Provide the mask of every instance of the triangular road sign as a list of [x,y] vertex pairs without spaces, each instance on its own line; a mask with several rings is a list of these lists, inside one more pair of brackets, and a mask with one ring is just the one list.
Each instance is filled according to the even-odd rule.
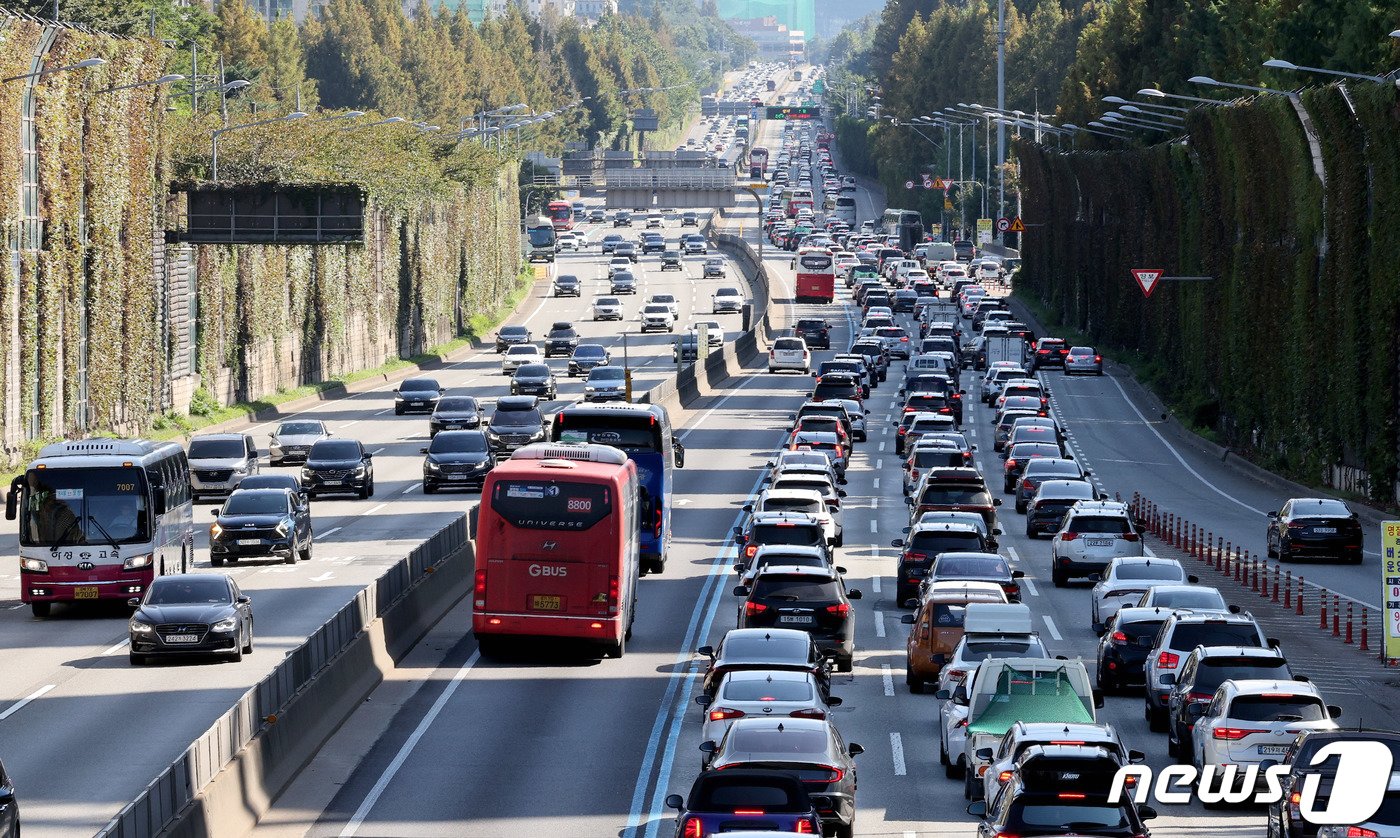
[[1131,274],[1140,287],[1144,294],[1145,298],[1149,299],[1158,282],[1165,272],[1164,269],[1140,269],[1131,269]]
[[1011,232],[1022,233],[1026,231],[1026,227],[1019,216],[1013,219],[1007,232]]
[[944,180],[940,177],[934,179],[933,184],[933,189],[946,189],[946,185]]

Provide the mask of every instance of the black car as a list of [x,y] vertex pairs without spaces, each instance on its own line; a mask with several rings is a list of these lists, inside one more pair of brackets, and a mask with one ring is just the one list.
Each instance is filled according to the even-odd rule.
[[895,602],[903,607],[912,608],[918,606],[918,596],[923,579],[928,575],[938,555],[945,552],[961,552],[984,553],[993,548],[975,527],[963,524],[935,523],[916,525],[906,538],[892,540],[891,545],[902,550],[897,562]]
[[661,270],[665,271],[669,269],[682,270],[682,258],[679,251],[667,250],[662,253],[661,260]]
[[824,826],[837,836],[852,836],[856,810],[857,771],[854,758],[864,752],[863,747],[855,743],[845,744],[836,726],[826,719],[759,717],[736,719],[719,742],[707,741],[700,744],[707,769],[729,771],[752,769],[778,769],[794,774],[806,784],[810,792],[824,799],[814,801]]
[[1351,511],[1342,501],[1326,498],[1297,498],[1287,501],[1282,509],[1269,515],[1269,527],[1266,533],[1266,546],[1269,557],[1277,557],[1281,563],[1304,557],[1327,557],[1358,564],[1363,561],[1363,533],[1357,514]]
[[833,372],[817,377],[810,400],[821,401],[829,398],[850,399],[859,401],[862,397],[862,382],[860,377],[850,373],[842,372]]
[[794,329],[794,335],[803,338],[809,348],[829,350],[831,346],[830,341],[830,327],[826,320],[811,318],[798,319]]
[[1165,675],[1172,689],[1167,701],[1168,729],[1168,755],[1185,759],[1191,750],[1191,732],[1197,718],[1189,712],[1192,705],[1209,706],[1219,687],[1227,680],[1265,679],[1279,681],[1296,680],[1281,650],[1274,648],[1199,646],[1184,661],[1178,673]]
[[3,764],[0,764],[0,838],[20,838],[20,820],[15,787],[12,780],[5,770]]
[[569,296],[581,296],[581,282],[577,276],[569,274],[560,274],[555,279],[553,285],[553,294],[556,297]]
[[1147,805],[1135,805],[1129,796],[1117,803],[1108,802],[1107,793],[1095,794],[1073,791],[1062,791],[1052,784],[1029,789],[1023,779],[1014,777],[993,802],[977,801],[967,806],[967,812],[982,819],[978,829],[978,838],[1018,835],[1091,835],[1106,838],[1145,838],[1151,834],[1143,822],[1157,817],[1156,810]]
[[496,408],[485,430],[488,443],[494,451],[512,451],[527,444],[544,441],[546,433],[545,420],[539,408],[537,396],[518,395],[502,397],[497,400]]
[[572,323],[567,321],[558,321],[553,324],[544,341],[544,356],[548,358],[557,355],[568,355],[573,352],[579,341],[579,336]]
[[298,558],[309,560],[312,554],[313,538],[309,503],[304,502],[300,494],[287,489],[239,489],[231,494],[222,507],[215,511],[216,519],[209,532],[211,565],[221,567],[225,561],[236,562],[242,558],[277,557],[289,564],[295,564]]
[[1170,613],[1166,609],[1125,607],[1109,618],[1097,649],[1097,684],[1100,691],[1105,694],[1137,687],[1145,683],[1144,665],[1148,654],[1153,647],[1157,633]]
[[435,410],[439,397],[445,391],[434,378],[414,378],[405,380],[394,390],[395,398],[394,405],[395,415],[401,415],[408,412],[431,413]]
[[632,216],[630,211],[621,210],[615,213],[612,226],[615,228],[620,227],[632,227]]
[[296,477],[286,473],[261,473],[256,475],[250,475],[240,482],[239,488],[248,490],[257,489],[270,489],[287,490],[295,494],[301,503],[308,504],[309,500],[305,490]]
[[785,834],[820,834],[821,824],[817,803],[800,777],[788,771],[764,770],[727,770],[723,771],[704,771],[695,779],[688,797],[670,793],[665,800],[667,807],[677,810],[674,838],[691,838],[741,830],[750,826],[759,831],[783,830]]
[[557,385],[553,372],[547,364],[525,364],[516,369],[511,381],[511,395],[534,395],[552,401],[557,395]]
[[[1299,734],[1278,759],[1279,763],[1291,766],[1290,771],[1281,777],[1282,795],[1267,807],[1267,835],[1279,838],[1316,838],[1319,826],[1304,819],[1299,806],[1292,802],[1292,794],[1305,788],[1304,777],[1316,774],[1319,778],[1313,805],[1316,810],[1325,811],[1328,807],[1340,762],[1339,758],[1326,759],[1316,766],[1311,763],[1321,747],[1334,743],[1357,742],[1380,742],[1390,749],[1393,766],[1400,766],[1400,732],[1353,727],[1345,730],[1305,731]],[[1393,791],[1382,804],[1382,811],[1394,812]]]
[[834,653],[837,671],[852,672],[853,663],[855,623],[850,601],[863,597],[858,589],[847,590],[839,572],[835,568],[778,567],[764,569],[753,581],[752,586],[736,586],[734,595],[745,599],[738,610],[738,627],[743,628],[775,627],[800,629],[809,632],[820,649]]
[[892,310],[896,313],[906,312],[913,313],[918,296],[916,291],[904,289],[895,291],[893,298]]
[[321,440],[314,444],[301,471],[302,484],[311,498],[325,493],[353,493],[364,499],[372,496],[374,492],[374,476],[372,456],[358,440],[332,437]]
[[1079,501],[1100,499],[1099,494],[1091,483],[1085,480],[1066,479],[1042,481],[1025,509],[1025,533],[1027,538],[1034,539],[1042,535],[1053,535],[1059,531],[1069,510]]
[[586,374],[596,367],[609,365],[610,361],[610,353],[603,345],[589,343],[576,346],[568,362],[568,376],[573,377],[580,374]]
[[1003,493],[1008,494],[1014,493],[1022,472],[1032,458],[1064,459],[1064,454],[1058,443],[1023,442],[1012,446],[1008,450],[1003,469]]
[[133,598],[129,604],[136,609],[129,621],[129,661],[134,665],[144,665],[152,656],[184,654],[224,654],[236,662],[253,650],[253,614],[251,600],[242,593],[235,581],[223,573],[165,575],[155,578],[143,598]]
[[421,450],[425,455],[423,466],[423,490],[425,494],[435,493],[440,488],[482,488],[486,476],[496,463],[496,458],[483,431],[477,430],[443,431],[433,437],[429,445]]
[[495,352],[504,353],[508,347],[519,344],[529,343],[532,339],[532,335],[528,328],[521,326],[504,326],[497,333],[495,341]]
[[847,373],[857,376],[860,384],[861,399],[869,398],[871,387],[866,375],[867,369],[863,361],[852,359],[837,359],[835,360],[821,362],[815,372],[815,378],[832,373]]
[[660,234],[652,233],[643,234],[640,248],[642,253],[646,254],[654,252],[665,252],[665,243],[663,238]]
[[440,399],[436,408],[429,421],[430,438],[443,430],[466,430],[479,428],[482,420],[481,406],[475,397],[467,396],[448,396]]

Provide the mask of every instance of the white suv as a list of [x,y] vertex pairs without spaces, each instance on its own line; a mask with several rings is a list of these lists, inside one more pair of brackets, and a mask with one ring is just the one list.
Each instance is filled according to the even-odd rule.
[[1143,556],[1143,544],[1140,536],[1129,516],[1126,504],[1112,501],[1079,501],[1070,508],[1052,542],[1051,555],[1053,584],[1057,587],[1064,587],[1071,577],[1084,577],[1105,572],[1110,561],[1116,557]]
[[1001,390],[1006,381],[1025,377],[1027,373],[1024,369],[1013,361],[999,361],[994,363],[987,369],[981,384],[980,398],[985,404],[990,405],[1000,396]]
[[621,301],[616,296],[603,296],[595,299],[592,306],[593,320],[623,320],[623,313]]
[[780,370],[795,370],[804,373],[810,372],[811,362],[811,354],[804,340],[799,337],[782,337],[775,339],[769,354],[768,369],[770,373]]
[[[1166,732],[1168,719],[1167,707],[1175,678],[1188,655],[1198,646],[1223,646],[1269,648],[1279,645],[1273,638],[1267,638],[1250,614],[1177,611],[1170,615],[1159,630],[1145,661],[1145,701],[1144,716],[1153,732]],[[1174,677],[1164,680],[1168,674]]]
[[1186,712],[1197,719],[1192,730],[1192,758],[1196,765],[1234,765],[1239,769],[1268,760],[1280,762],[1291,744],[1301,732],[1338,730],[1336,720],[1342,710],[1334,705],[1326,705],[1316,684],[1295,681],[1259,680],[1228,680],[1221,685],[1209,705],[1192,704]]

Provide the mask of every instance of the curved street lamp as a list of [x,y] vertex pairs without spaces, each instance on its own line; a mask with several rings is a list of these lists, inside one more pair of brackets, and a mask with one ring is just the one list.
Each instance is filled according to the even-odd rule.
[[232,131],[275,123],[304,118],[308,116],[307,112],[295,111],[284,116],[225,127],[213,130],[211,140],[211,181],[218,183],[218,155],[219,139],[222,134]]

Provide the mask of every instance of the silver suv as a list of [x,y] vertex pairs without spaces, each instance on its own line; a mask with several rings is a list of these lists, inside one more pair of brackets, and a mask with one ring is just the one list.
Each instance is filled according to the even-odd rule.
[[269,461],[270,466],[279,466],[289,463],[298,463],[305,462],[313,444],[331,434],[321,420],[289,420],[281,423],[270,436]]
[[257,473],[259,464],[257,448],[250,435],[232,433],[199,435],[191,439],[187,453],[190,469],[193,500],[197,501],[204,497],[221,497],[230,494],[246,476]]
[[1069,510],[1053,539],[1051,553],[1053,583],[1057,587],[1063,587],[1071,577],[1083,577],[1103,573],[1112,559],[1119,557],[1137,557],[1143,555],[1143,544],[1140,536],[1129,516],[1126,504],[1112,501],[1086,501],[1076,502]]

